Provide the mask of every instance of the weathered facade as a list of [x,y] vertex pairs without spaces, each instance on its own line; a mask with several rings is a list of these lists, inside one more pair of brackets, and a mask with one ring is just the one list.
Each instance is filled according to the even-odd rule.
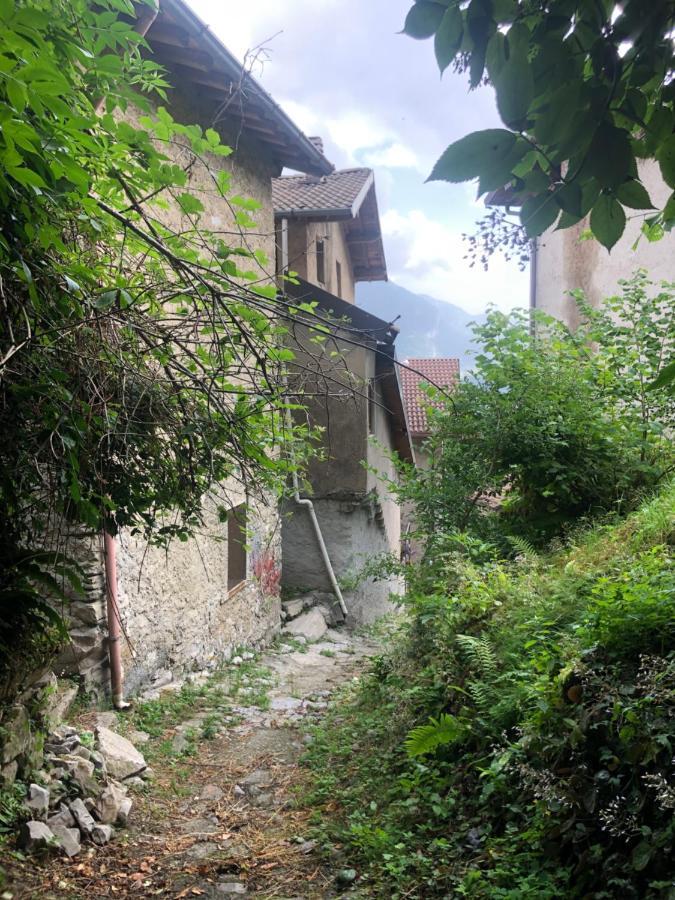
[[[357,622],[369,623],[391,609],[389,594],[402,592],[402,586],[398,579],[366,580],[355,578],[369,559],[385,554],[399,555],[401,534],[400,506],[386,484],[396,476],[390,453],[395,452],[404,459],[413,460],[394,352],[397,330],[381,320],[304,282],[288,288],[291,298],[317,302],[317,314],[345,322],[320,352],[311,342],[311,329],[296,331],[297,363],[318,372],[304,378],[305,403],[309,424],[322,429],[323,458],[311,461],[308,474],[311,497],[335,573],[344,586],[351,619]],[[290,500],[285,504],[282,525],[282,583],[289,592],[330,591],[330,582],[307,511]],[[339,352],[339,364],[331,359],[333,351]]]
[[[147,546],[145,542],[123,532],[116,540],[118,602],[126,692],[132,693],[171,673],[207,668],[230,655],[236,646],[267,643],[280,627],[278,583],[281,561],[279,512],[275,497],[247,497],[238,481],[219,485],[219,502],[231,508],[227,521],[220,521],[213,498],[205,499],[205,526],[199,535],[186,543],[173,542],[166,551]],[[223,142],[236,149],[230,157],[212,157],[207,160],[211,172],[223,169],[230,174],[231,193],[256,200],[261,206],[255,213],[256,227],[238,236],[231,206],[220,196],[205,165],[190,165],[187,189],[200,198],[205,210],[201,220],[205,229],[223,233],[226,243],[244,242],[249,250],[262,250],[267,258],[259,263],[261,277],[275,279],[275,245],[272,179],[290,165],[319,176],[332,168],[322,155],[181,0],[163,0],[159,14],[146,35],[152,57],[166,67],[172,86],[167,107],[176,121],[217,129]],[[74,606],[72,641],[60,661],[61,670],[80,673],[90,693],[107,691],[109,677],[104,583],[102,579],[88,601]],[[104,573],[104,560],[99,535],[82,541],[82,550],[92,570]],[[164,212],[167,224],[177,230],[190,225],[177,207]],[[187,161],[179,144],[167,151],[179,164]],[[127,112],[130,122],[139,127],[136,111]]]
[[[596,240],[581,240],[583,232],[590,226],[587,219],[564,231],[551,229],[535,240],[531,264],[531,306],[559,319],[574,330],[579,324],[577,307],[567,292],[582,288],[590,304],[597,307],[605,297],[617,295],[619,279],[628,279],[639,268],[645,268],[654,282],[675,280],[675,232],[666,233],[661,241],[650,243],[640,232],[646,214],[635,210],[633,215],[629,216],[624,234],[610,253]],[[661,177],[658,165],[655,161],[639,161],[640,177],[655,207],[662,209],[672,192]]]
[[[312,462],[308,475],[313,504],[335,573],[346,587],[347,603],[352,619],[368,623],[390,609],[389,594],[403,590],[398,580],[359,580],[357,575],[371,557],[400,553],[400,509],[386,484],[396,476],[390,454],[395,451],[408,460],[412,458],[394,352],[397,329],[353,306],[356,281],[386,279],[386,270],[372,170],[360,168],[337,171],[323,177],[292,176],[275,179],[273,191],[277,234],[277,266],[280,273],[296,272],[301,285],[281,285],[291,298],[317,302],[317,314],[345,324],[320,352],[307,331],[295,333],[297,360],[307,371],[320,362],[318,377],[303,378],[310,425],[323,428],[323,459]],[[307,510],[291,502],[285,506],[282,533],[282,584],[290,591],[330,590],[330,578],[320,552]],[[332,361],[335,350],[339,353],[339,363]]]

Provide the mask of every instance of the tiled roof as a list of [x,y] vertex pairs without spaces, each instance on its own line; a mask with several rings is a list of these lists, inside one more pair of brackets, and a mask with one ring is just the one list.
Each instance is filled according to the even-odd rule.
[[459,360],[455,358],[413,358],[404,361],[406,365],[417,371],[413,372],[403,366],[400,370],[404,401],[410,433],[414,436],[420,436],[428,434],[428,426],[425,408],[428,404],[428,399],[419,386],[426,381],[445,388],[453,388],[460,376]]
[[373,178],[372,170],[368,168],[354,168],[341,170],[321,177],[289,176],[272,179],[273,191],[273,204],[276,214],[292,211],[296,213],[325,213],[341,211],[350,216],[358,215],[358,206],[354,208],[356,201],[362,201]]

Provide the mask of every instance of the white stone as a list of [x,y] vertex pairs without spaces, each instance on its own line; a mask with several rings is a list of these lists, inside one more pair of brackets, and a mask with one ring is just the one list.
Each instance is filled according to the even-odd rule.
[[282,607],[288,618],[293,619],[302,613],[304,608],[304,602],[302,598],[299,598],[282,602]]
[[303,636],[309,641],[315,641],[321,639],[327,630],[327,625],[323,616],[319,610],[314,608],[292,620],[285,625],[282,632],[296,636]]
[[122,786],[114,782],[110,782],[101,792],[95,802],[95,814],[101,824],[114,824],[118,818],[123,801],[126,799],[126,794]]
[[91,834],[91,838],[94,843],[100,846],[108,843],[112,837],[114,832],[111,825],[96,824],[92,830]]
[[63,852],[70,858],[78,854],[81,848],[80,833],[79,828],[71,828],[67,827],[57,822],[52,828],[53,835]]
[[121,780],[131,777],[143,771],[147,765],[143,756],[130,741],[113,731],[101,726],[97,726],[96,731],[98,750],[104,758],[108,772],[112,777]]
[[33,852],[48,848],[53,845],[54,839],[54,835],[50,828],[43,822],[33,821],[28,821],[22,825],[20,835],[19,842],[21,847],[28,852]]
[[45,818],[49,808],[49,790],[36,784],[30,784],[28,796],[24,802],[26,807],[30,810],[34,817],[41,819]]
[[81,798],[78,798],[69,803],[69,808],[76,822],[83,834],[89,836],[92,832],[96,824]]
[[118,825],[126,826],[133,804],[131,798],[125,797],[121,804],[116,822]]

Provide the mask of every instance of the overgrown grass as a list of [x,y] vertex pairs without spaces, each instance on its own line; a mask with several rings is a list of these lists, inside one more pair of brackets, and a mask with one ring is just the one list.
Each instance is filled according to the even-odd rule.
[[675,898],[673,752],[675,745],[675,484],[619,525],[602,525],[577,536],[571,548],[545,557],[528,554],[513,564],[489,559],[479,564],[450,553],[428,588],[409,597],[409,621],[387,654],[378,658],[360,686],[350,688],[317,729],[307,758],[312,769],[316,829],[326,845],[342,844],[359,870],[359,895],[382,897],[560,898]]
[[[257,655],[237,665],[228,664],[217,670],[206,683],[198,685],[186,681],[178,691],[164,690],[158,699],[137,701],[129,712],[119,719],[125,732],[134,730],[143,731],[150,735],[151,740],[147,748],[149,758],[160,757],[167,758],[193,755],[200,741],[214,739],[220,731],[240,721],[234,710],[234,706],[254,706],[268,710],[270,703],[268,692],[273,680],[271,671],[260,664]],[[174,730],[183,723],[194,718],[201,718],[200,725],[184,730],[186,741],[182,749],[176,751],[172,736]]]

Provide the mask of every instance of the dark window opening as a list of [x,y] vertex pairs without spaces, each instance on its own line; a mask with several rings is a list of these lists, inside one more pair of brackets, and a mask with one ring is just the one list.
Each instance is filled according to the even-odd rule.
[[246,580],[247,571],[246,530],[246,505],[242,504],[229,512],[227,522],[228,590],[232,590]]
[[336,292],[338,297],[342,297],[342,284],[341,265],[339,261],[336,261],[336,284],[337,288]]
[[320,283],[325,284],[325,249],[323,240],[316,240],[316,261],[317,279]]

